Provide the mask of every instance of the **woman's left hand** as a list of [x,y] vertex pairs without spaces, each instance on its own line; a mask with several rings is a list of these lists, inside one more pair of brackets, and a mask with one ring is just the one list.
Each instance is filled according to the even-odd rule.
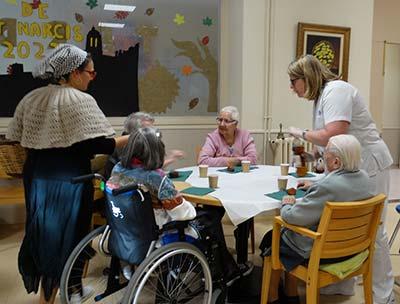
[[288,130],[291,135],[297,138],[302,138],[303,130],[295,127],[290,126]]

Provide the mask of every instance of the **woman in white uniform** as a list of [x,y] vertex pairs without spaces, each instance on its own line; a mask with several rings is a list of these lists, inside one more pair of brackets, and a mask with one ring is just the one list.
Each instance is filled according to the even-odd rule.
[[[305,55],[290,64],[288,68],[288,74],[290,78],[291,88],[298,96],[314,102],[313,123],[313,130],[306,130],[290,127],[289,131],[293,136],[302,138],[318,146],[318,150],[323,150],[330,137],[340,134],[352,134],[358,139],[362,147],[362,161],[361,168],[367,172],[370,178],[370,189],[374,194],[383,193],[388,195],[390,179],[389,168],[393,161],[387,146],[381,138],[367,107],[357,89],[348,83],[338,79],[338,76],[332,73],[312,55]],[[381,224],[376,239],[376,249],[374,257],[373,283],[374,303],[394,303],[393,285],[394,281],[389,253],[388,240],[385,225]],[[348,294],[353,292],[354,280],[339,289],[332,289],[334,293]],[[382,222],[384,222],[386,213],[384,209]]]

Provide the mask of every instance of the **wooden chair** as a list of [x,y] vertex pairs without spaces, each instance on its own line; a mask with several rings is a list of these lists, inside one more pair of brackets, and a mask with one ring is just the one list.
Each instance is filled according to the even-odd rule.
[[345,279],[362,274],[363,276],[365,304],[372,304],[372,267],[376,233],[379,224],[385,198],[385,195],[380,194],[370,199],[353,202],[327,202],[324,208],[323,213],[318,228],[316,232],[303,227],[288,224],[279,216],[275,217],[273,228],[272,251],[272,256],[264,258],[261,303],[263,304],[267,303],[272,272],[276,271],[285,270],[279,259],[279,247],[281,227],[285,227],[300,234],[315,239],[308,264],[307,266],[299,265],[289,273],[306,283],[306,303],[311,304],[318,303],[319,299],[319,288],[323,287],[341,280],[337,277],[326,272],[319,270],[320,259],[325,258],[335,258],[348,256],[356,254],[368,249],[369,253],[368,257],[363,263],[361,267],[350,274]]

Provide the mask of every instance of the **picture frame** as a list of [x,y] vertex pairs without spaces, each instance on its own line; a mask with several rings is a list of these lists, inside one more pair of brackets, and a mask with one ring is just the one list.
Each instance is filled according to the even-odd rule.
[[347,81],[348,76],[349,53],[351,28],[336,26],[305,23],[298,22],[298,26],[296,59],[302,55],[309,54],[313,55],[317,58],[333,72],[338,75],[341,79]]

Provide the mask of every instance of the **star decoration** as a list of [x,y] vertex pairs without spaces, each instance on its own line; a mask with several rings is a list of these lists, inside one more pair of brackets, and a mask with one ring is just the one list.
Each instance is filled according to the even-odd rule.
[[211,18],[207,16],[207,17],[203,19],[203,25],[210,26],[213,24],[212,20]]
[[92,9],[97,6],[98,6],[97,0],[87,0],[89,1],[85,4],[91,8],[89,9]]
[[180,26],[181,25],[185,23],[185,18],[184,16],[179,14],[178,12],[175,16],[174,20],[173,20],[176,24]]
[[189,76],[192,72],[192,66],[186,65],[184,65],[181,70],[181,73],[186,76]]
[[118,11],[116,12],[115,13],[114,18],[121,19],[119,20],[125,19],[129,16],[129,12],[125,11]]

